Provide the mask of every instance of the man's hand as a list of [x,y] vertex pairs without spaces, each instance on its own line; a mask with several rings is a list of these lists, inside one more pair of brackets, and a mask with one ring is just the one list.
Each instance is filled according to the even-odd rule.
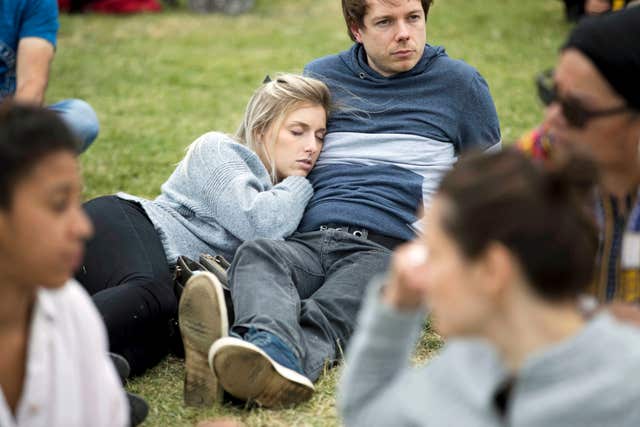
[[426,263],[428,256],[427,248],[420,242],[413,242],[401,246],[396,250],[393,256],[389,273],[383,292],[382,298],[386,303],[399,310],[408,311],[415,310],[423,306],[424,294],[424,277],[427,267]]
[[36,37],[25,37],[20,40],[18,46],[16,69],[16,92],[13,98],[17,101],[41,106],[44,101],[44,97],[48,82],[50,65],[54,55],[54,48],[52,44],[44,39]]

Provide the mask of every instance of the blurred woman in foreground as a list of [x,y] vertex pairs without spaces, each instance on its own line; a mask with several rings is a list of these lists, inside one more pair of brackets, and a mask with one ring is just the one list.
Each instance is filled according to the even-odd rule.
[[[360,317],[360,325],[349,350],[338,403],[347,425],[476,426],[637,426],[640,422],[640,383],[632,380],[640,369],[640,330],[619,323],[605,312],[586,322],[579,308],[578,297],[591,282],[598,241],[586,202],[595,173],[587,162],[575,160],[546,170],[530,161],[524,153],[508,150],[495,155],[464,159],[445,177],[426,217],[425,237],[396,251],[389,276],[372,287]],[[409,359],[422,328],[426,308],[431,312],[434,326],[448,341],[439,355],[424,367],[410,368]]]
[[81,260],[85,241],[91,234],[92,227],[80,204],[82,186],[76,154],[77,147],[73,137],[56,113],[38,108],[4,104],[0,108],[0,427],[82,427],[87,426],[120,427],[129,426],[129,414],[125,394],[107,354],[107,337],[100,316],[87,294],[71,277]]

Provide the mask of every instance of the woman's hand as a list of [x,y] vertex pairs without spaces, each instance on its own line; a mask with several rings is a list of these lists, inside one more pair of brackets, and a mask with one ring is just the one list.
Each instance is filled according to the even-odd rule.
[[423,306],[424,296],[424,276],[426,272],[428,255],[428,251],[425,245],[419,241],[410,243],[400,246],[394,253],[386,282],[384,287],[382,297],[385,302],[398,310],[407,311],[417,310]]
[[620,302],[613,302],[604,306],[604,308],[609,310],[616,319],[622,322],[628,323],[634,326],[640,327],[640,305],[636,303]]

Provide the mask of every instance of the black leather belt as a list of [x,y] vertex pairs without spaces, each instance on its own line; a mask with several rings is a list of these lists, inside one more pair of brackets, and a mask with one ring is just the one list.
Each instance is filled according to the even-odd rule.
[[385,247],[393,251],[397,246],[406,242],[405,240],[375,233],[363,227],[341,224],[336,224],[331,223],[327,224],[324,224],[319,227],[319,231],[325,231],[331,229],[348,233],[360,238],[366,239]]

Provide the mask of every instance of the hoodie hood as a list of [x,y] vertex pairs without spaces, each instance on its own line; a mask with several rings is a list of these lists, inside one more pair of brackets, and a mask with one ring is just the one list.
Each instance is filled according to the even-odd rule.
[[412,69],[405,72],[398,73],[388,77],[383,76],[369,66],[367,62],[367,56],[364,47],[361,43],[354,43],[350,49],[340,53],[339,57],[353,74],[361,78],[368,77],[372,80],[379,80],[384,81],[422,74],[438,57],[447,56],[444,47],[440,46],[433,46],[426,44],[422,57]]

